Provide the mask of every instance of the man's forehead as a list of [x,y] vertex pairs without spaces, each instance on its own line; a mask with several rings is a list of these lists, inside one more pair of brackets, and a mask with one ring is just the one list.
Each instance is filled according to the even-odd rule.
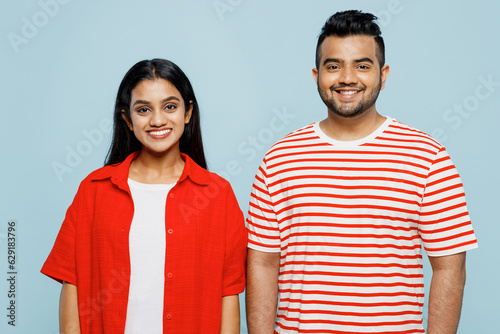
[[331,56],[331,53],[344,54],[346,55],[351,54],[357,54],[365,56],[376,56],[377,46],[374,37],[369,35],[350,35],[345,37],[332,36],[328,36],[323,42],[321,46],[322,58]]

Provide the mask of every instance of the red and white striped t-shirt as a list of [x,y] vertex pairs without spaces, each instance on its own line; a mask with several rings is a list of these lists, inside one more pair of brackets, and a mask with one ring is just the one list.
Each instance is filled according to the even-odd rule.
[[424,333],[422,312],[424,297],[421,243],[429,256],[443,256],[476,248],[477,244],[466,206],[464,192],[458,173],[443,146],[426,134],[388,117],[384,124],[368,137],[352,142],[335,141],[321,131],[318,123],[311,124],[286,136],[268,151],[256,175],[251,196],[247,225],[249,232],[249,248],[266,252],[281,252],[279,283],[280,300],[275,329],[280,333]]

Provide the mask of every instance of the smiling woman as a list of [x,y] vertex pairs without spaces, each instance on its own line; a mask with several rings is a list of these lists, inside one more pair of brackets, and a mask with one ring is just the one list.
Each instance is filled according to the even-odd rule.
[[[152,107],[147,104],[160,101],[149,101],[146,95],[151,87],[151,98],[156,97],[162,99],[167,99],[171,102],[177,98],[177,108],[180,107],[189,112],[189,120],[178,142],[180,151],[190,156],[201,167],[206,168],[200,125],[199,107],[192,86],[183,71],[170,61],[155,59],[150,61],[141,61],[134,65],[125,76],[119,88],[115,104],[114,119],[114,133],[111,147],[105,165],[113,164],[124,160],[129,154],[142,148],[142,143],[130,127],[132,119],[132,111],[136,113],[141,109],[141,112]],[[167,108],[173,108],[170,106],[163,105]],[[145,107],[145,110],[137,107]],[[153,92],[158,96],[153,96]],[[152,85],[153,81],[157,83]]]
[[43,274],[63,283],[60,306],[61,333],[96,333],[113,332],[130,334],[143,333],[239,333],[239,309],[238,294],[244,291],[246,246],[247,236],[242,213],[229,183],[215,174],[207,171],[201,136],[198,105],[191,84],[183,72],[172,62],[160,59],[138,62],[126,74],[119,88],[115,105],[113,138],[105,166],[93,172],[82,182],[75,198],[67,213],[54,246],[42,269]]
[[[159,157],[171,160],[174,166],[176,160],[182,168],[183,162],[180,156],[179,140],[184,132],[185,124],[189,124],[193,108],[193,100],[185,103],[179,91],[167,80],[161,78],[141,81],[132,91],[131,106],[129,116],[122,110],[122,116],[130,130],[134,133],[135,137],[142,145],[141,154],[139,158],[131,164],[131,178],[146,183],[155,183],[155,175],[151,176],[151,181],[147,179],[149,175],[145,174],[144,170],[135,168],[138,162],[153,161]],[[164,179],[165,183],[171,183],[176,181],[180,175],[174,175],[174,180]],[[183,172],[181,167],[178,172]]]

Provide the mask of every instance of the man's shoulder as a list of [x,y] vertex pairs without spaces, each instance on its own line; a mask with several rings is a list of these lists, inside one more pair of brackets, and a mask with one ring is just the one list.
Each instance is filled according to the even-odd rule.
[[389,125],[385,131],[386,135],[392,135],[396,138],[402,141],[405,141],[417,144],[420,143],[424,145],[429,145],[436,148],[438,151],[444,148],[442,144],[425,132],[420,130],[405,123],[399,121],[395,119],[391,119]]
[[283,150],[290,149],[296,149],[296,148],[310,145],[312,142],[318,139],[318,137],[314,129],[315,122],[313,122],[287,134],[281,139],[274,144],[266,153],[266,157],[272,156]]

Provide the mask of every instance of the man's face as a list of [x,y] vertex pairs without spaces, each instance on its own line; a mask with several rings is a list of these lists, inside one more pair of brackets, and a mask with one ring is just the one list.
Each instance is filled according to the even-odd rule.
[[319,93],[323,101],[331,112],[345,118],[357,116],[367,112],[376,112],[375,103],[379,93],[384,88],[386,79],[389,73],[389,68],[386,64],[381,69],[378,62],[376,42],[372,36],[355,36],[342,37],[331,36],[326,38],[321,46],[321,58],[318,70],[313,68],[313,76],[317,84]]

